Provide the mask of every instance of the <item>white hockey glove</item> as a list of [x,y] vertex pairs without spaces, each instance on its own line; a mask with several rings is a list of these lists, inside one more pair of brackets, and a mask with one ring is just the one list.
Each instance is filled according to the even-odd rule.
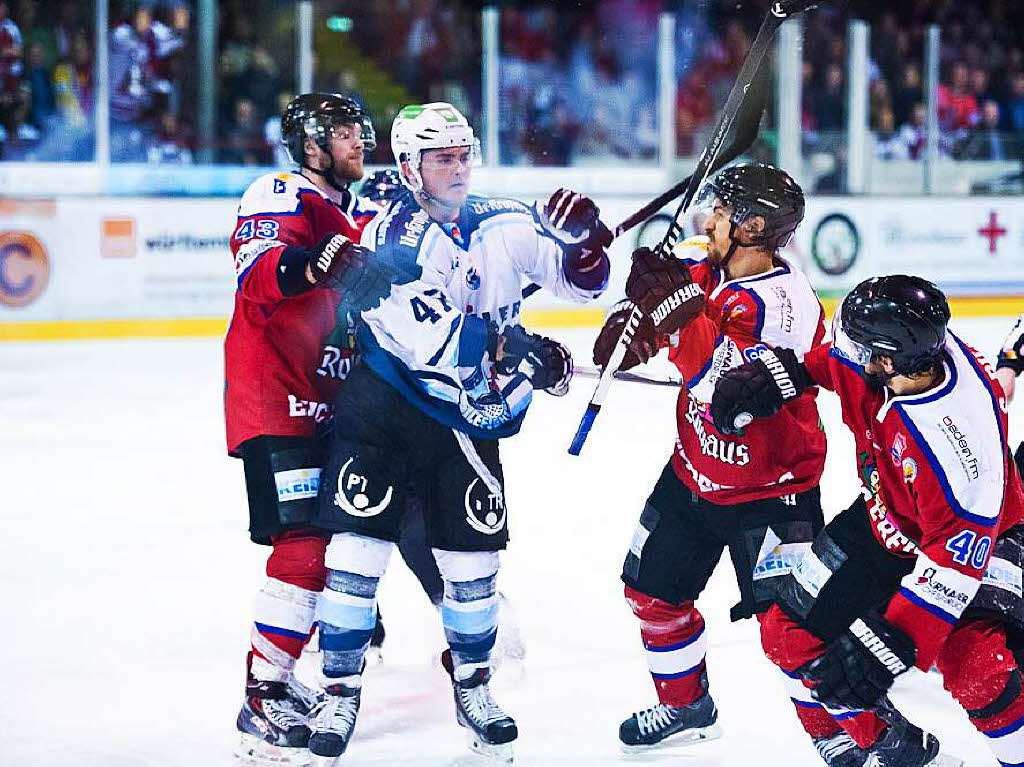
[[1005,340],[999,353],[997,361],[997,369],[1004,368],[1011,369],[1016,376],[1024,372],[1024,314],[1021,314]]

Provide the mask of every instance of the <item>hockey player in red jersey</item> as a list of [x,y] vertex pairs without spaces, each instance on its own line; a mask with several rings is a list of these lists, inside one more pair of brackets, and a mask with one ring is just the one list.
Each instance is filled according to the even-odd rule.
[[1024,648],[1024,606],[1020,571],[1024,560],[1024,502],[1019,474],[1008,450],[1005,396],[980,356],[946,328],[950,313],[945,297],[935,286],[920,278],[898,275],[864,281],[843,301],[832,342],[803,357],[786,348],[724,374],[712,400],[712,417],[721,431],[735,434],[752,417],[770,416],[809,387],[819,385],[838,393],[844,421],[854,434],[864,492],[852,506],[829,523],[795,571],[782,582],[777,602],[762,623],[762,639],[773,661],[788,672],[809,680],[813,697],[838,717],[856,742],[838,734],[825,757],[829,765],[856,767],[866,764],[907,767],[960,763],[939,754],[936,740],[898,717],[885,697],[895,677],[915,665],[926,671],[935,663],[947,689],[965,710],[1001,764],[1024,764],[1024,693],[1017,659]]
[[1024,371],[1024,314],[1021,314],[1005,339],[998,355],[996,370],[996,376],[1006,395],[1008,401],[1012,400],[1015,390],[1016,377]]
[[238,284],[233,315],[225,341],[225,407],[228,453],[243,460],[253,542],[273,546],[266,567],[268,580],[256,598],[244,704],[236,721],[243,738],[237,754],[247,761],[284,763],[308,761],[306,715],[316,696],[293,680],[292,669],[312,631],[316,598],[325,583],[324,554],[328,537],[307,525],[314,510],[322,463],[316,425],[328,417],[337,379],[347,370],[342,361],[320,357],[324,342],[335,323],[335,310],[341,300],[357,311],[377,305],[390,289],[389,277],[358,244],[362,229],[379,209],[354,197],[347,185],[363,177],[363,152],[374,147],[373,127],[357,103],[343,95],[303,94],[289,103],[282,117],[282,137],[300,170],[262,175],[243,194],[231,241]]
[[664,346],[686,381],[677,404],[678,442],[643,511],[623,567],[626,600],[640,621],[642,641],[660,702],[622,722],[619,736],[626,750],[653,747],[668,739],[680,744],[718,737],[717,713],[709,691],[704,659],[707,643],[703,619],[695,604],[727,546],[734,564],[742,598],[731,614],[735,620],[761,613],[771,604],[773,582],[790,569],[824,524],[817,485],[823,469],[826,445],[812,391],[796,398],[772,419],[751,429],[741,440],[721,433],[712,424],[707,411],[715,383],[725,370],[766,353],[774,346],[793,346],[806,354],[824,338],[823,309],[805,276],[778,255],[804,217],[804,196],[799,186],[784,172],[769,165],[744,165],[724,170],[701,193],[710,213],[702,236],[682,242],[671,259],[661,259],[647,249],[637,250],[627,285],[628,302],[610,315],[594,347],[594,363],[605,366],[635,302],[646,314],[626,357],[626,368],[646,360]]

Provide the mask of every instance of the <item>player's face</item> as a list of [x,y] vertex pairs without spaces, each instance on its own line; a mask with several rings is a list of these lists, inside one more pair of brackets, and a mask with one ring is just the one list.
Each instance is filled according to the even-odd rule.
[[710,238],[707,261],[714,266],[719,266],[725,259],[732,245],[730,234],[732,226],[730,220],[732,209],[716,198],[710,213],[704,223],[704,234]]
[[473,157],[472,147],[454,147],[425,150],[422,154],[420,170],[424,190],[434,198],[448,205],[461,206],[468,196]]
[[362,125],[358,123],[336,125],[328,142],[328,147],[334,162],[334,173],[341,181],[357,181],[363,178],[364,172],[364,145],[361,137],[362,131]]

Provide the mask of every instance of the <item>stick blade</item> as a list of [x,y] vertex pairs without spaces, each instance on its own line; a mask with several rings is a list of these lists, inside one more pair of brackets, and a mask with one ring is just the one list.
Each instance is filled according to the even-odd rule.
[[599,404],[590,403],[582,417],[576,434],[568,451],[571,456],[579,456],[586,439],[601,408]]

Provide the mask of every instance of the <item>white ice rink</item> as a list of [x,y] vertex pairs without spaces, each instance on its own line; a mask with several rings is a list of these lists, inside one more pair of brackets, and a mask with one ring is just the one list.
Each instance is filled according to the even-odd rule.
[[[216,340],[0,345],[0,462],[4,491],[0,507],[0,591],[4,616],[0,643],[0,767],[216,767],[232,765],[252,598],[261,583],[266,550],[248,542],[241,464],[224,455],[221,344]],[[773,667],[760,655],[755,621],[730,625],[727,610],[738,598],[727,556],[699,604],[708,623],[710,680],[725,732],[724,739],[677,752],[627,759],[617,752],[617,727],[622,718],[655,702],[634,618],[622,600],[619,570],[642,504],[671,450],[675,391],[617,383],[580,459],[565,453],[593,383],[579,379],[563,400],[539,394],[522,432],[503,446],[512,542],[503,560],[500,587],[513,599],[528,649],[523,675],[500,669],[494,684],[499,701],[519,722],[516,763],[523,766],[644,764],[730,767],[821,764],[798,725]],[[357,733],[343,764],[449,766],[487,764],[468,753],[455,719],[449,684],[433,660],[443,643],[438,619],[396,554],[380,594],[388,631],[384,664],[368,668]],[[997,764],[935,676],[911,672],[893,696],[907,714],[942,737],[944,748],[978,767]],[[831,445],[823,496],[827,515],[845,506],[855,494],[851,439],[839,424],[831,396],[821,399]],[[1008,319],[955,323],[967,340],[991,354],[1012,322]],[[587,363],[593,331],[563,332]],[[1023,434],[1019,404],[1011,417],[1013,441]]]

